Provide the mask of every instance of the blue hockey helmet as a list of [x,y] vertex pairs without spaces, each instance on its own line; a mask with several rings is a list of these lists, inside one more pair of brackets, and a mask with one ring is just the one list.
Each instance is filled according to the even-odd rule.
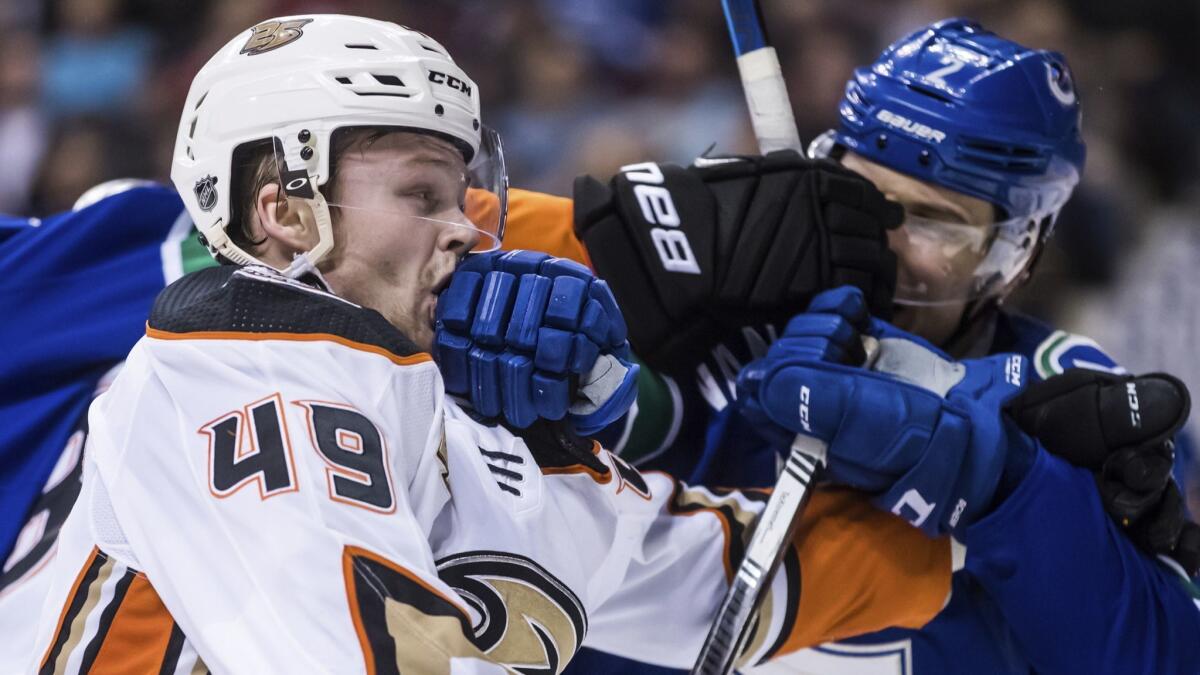
[[[998,222],[987,242],[989,248],[969,289],[952,300],[975,299],[1000,292],[1028,266],[1041,242],[1050,235],[1055,218],[1081,177],[1086,153],[1080,130],[1081,111],[1071,72],[1061,53],[1030,49],[985,30],[979,23],[963,19],[946,19],[922,28],[890,45],[871,66],[856,69],[839,107],[840,125],[817,140],[812,153],[821,157],[840,147],[906,175],[990,202],[998,208]],[[902,288],[897,300],[921,304],[944,301],[920,291],[906,298]],[[916,231],[928,223],[914,223]]]

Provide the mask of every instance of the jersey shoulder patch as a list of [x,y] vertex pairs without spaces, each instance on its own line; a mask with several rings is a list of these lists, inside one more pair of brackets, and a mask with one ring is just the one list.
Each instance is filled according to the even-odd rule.
[[193,336],[199,338],[215,334],[228,338],[265,339],[271,335],[325,337],[335,341],[346,341],[384,350],[394,356],[405,357],[420,353],[420,349],[376,311],[359,306],[304,283],[256,268],[238,268],[226,265],[197,271],[184,276],[163,290],[156,299],[148,323],[148,331],[168,334],[173,337]]
[[1037,374],[1043,380],[1061,373],[1070,368],[1084,368],[1119,374],[1126,373],[1125,369],[1120,366],[1091,338],[1059,330],[1055,330],[1037,345],[1032,358]]

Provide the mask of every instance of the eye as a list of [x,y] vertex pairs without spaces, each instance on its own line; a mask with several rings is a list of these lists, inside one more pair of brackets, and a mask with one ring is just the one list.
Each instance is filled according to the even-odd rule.
[[400,195],[402,198],[414,200],[418,202],[423,206],[429,205],[433,198],[433,193],[427,189],[411,189],[403,191]]

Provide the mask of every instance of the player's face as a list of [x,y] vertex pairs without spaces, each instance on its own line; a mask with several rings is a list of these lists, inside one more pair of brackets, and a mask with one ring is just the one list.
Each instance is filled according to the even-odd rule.
[[338,294],[355,303],[375,309],[424,350],[432,349],[434,334],[433,325],[438,292],[444,287],[460,258],[479,242],[479,232],[471,227],[463,212],[466,184],[463,156],[450,144],[427,135],[394,132],[339,156],[333,195],[335,246],[322,271]]
[[[976,269],[986,253],[986,246],[952,245],[921,236],[913,224],[908,223],[889,234],[889,246],[896,253],[898,261],[897,286],[902,289],[919,289],[925,296],[937,298],[963,298],[922,305],[898,304],[892,321],[899,327],[940,345],[950,338],[959,325],[967,305],[966,297]],[[842,160],[842,164],[871,180],[886,197],[901,204],[912,221],[925,219],[966,226],[960,231],[979,242],[986,241],[995,218],[992,204],[983,200],[924,182],[848,152]]]

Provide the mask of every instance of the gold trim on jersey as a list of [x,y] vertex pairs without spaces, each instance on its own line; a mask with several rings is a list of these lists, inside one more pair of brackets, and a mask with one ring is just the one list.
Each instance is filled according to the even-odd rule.
[[52,640],[39,666],[39,675],[75,673],[120,673],[130,675],[156,675],[163,672],[174,673],[182,664],[190,673],[205,673],[208,669],[192,648],[146,577],[93,547],[66,599]]

